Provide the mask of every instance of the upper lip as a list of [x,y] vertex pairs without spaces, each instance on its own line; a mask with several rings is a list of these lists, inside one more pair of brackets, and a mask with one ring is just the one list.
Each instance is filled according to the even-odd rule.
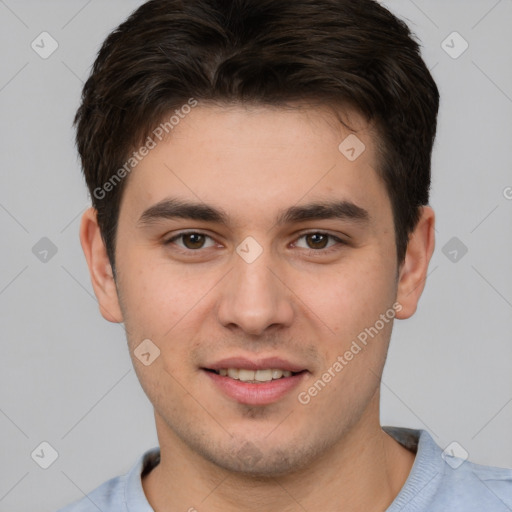
[[269,357],[261,359],[251,359],[241,356],[239,357],[234,357],[226,358],[205,366],[204,368],[214,370],[227,369],[231,368],[238,369],[258,370],[269,369],[278,369],[290,371],[296,373],[307,369],[302,366],[298,365],[279,357]]

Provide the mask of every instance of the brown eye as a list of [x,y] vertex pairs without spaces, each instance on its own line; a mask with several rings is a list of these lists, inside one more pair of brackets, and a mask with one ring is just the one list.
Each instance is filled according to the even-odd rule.
[[300,236],[294,244],[295,246],[306,250],[312,255],[321,255],[329,253],[329,252],[338,250],[347,243],[341,239],[328,233],[322,232],[309,232],[311,233],[306,233]]
[[325,234],[319,233],[313,233],[305,235],[305,237],[309,247],[313,249],[321,249],[325,248],[328,242],[329,236]]
[[[215,245],[213,239],[209,236],[205,234],[197,232],[184,232],[176,235],[170,239],[163,243],[166,245],[176,245],[180,249],[193,251],[214,246]],[[210,241],[209,245],[206,245],[208,238]]]
[[186,234],[182,235],[183,243],[187,249],[200,249],[204,245],[205,237],[204,235],[197,233]]

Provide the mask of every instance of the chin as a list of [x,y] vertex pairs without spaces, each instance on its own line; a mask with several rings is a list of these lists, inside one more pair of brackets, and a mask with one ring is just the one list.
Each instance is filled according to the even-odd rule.
[[241,440],[235,445],[231,439],[231,446],[214,446],[202,447],[198,451],[201,456],[224,470],[241,475],[263,480],[292,474],[305,466],[314,458],[314,450],[305,448],[297,449],[297,443],[289,442],[289,447],[278,446],[265,446],[257,445],[249,440]]

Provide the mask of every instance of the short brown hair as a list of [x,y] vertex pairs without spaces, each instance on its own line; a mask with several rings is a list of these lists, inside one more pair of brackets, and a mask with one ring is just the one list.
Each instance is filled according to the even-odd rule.
[[409,236],[419,220],[419,206],[429,204],[431,154],[436,131],[439,96],[437,87],[420,54],[420,49],[406,24],[374,0],[151,0],[140,7],[105,40],[83,89],[81,105],[76,113],[77,143],[85,176],[110,261],[115,273],[115,242],[120,203],[126,178],[104,189],[118,169],[125,168],[130,154],[164,118],[190,100],[234,103],[249,102],[265,105],[284,105],[292,101],[319,102],[328,106],[350,105],[376,125],[380,152],[379,173],[385,184],[393,209],[398,264],[404,260]]

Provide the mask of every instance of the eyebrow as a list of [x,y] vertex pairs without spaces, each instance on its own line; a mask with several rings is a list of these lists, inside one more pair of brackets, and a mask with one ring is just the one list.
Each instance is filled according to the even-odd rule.
[[[216,223],[230,226],[230,217],[224,210],[199,202],[190,202],[175,198],[167,198],[144,210],[137,223],[142,226],[150,225],[164,219],[174,219],[178,218]],[[276,221],[277,225],[313,220],[334,219],[348,220],[363,224],[367,224],[370,220],[369,212],[363,208],[350,201],[344,200],[332,201],[319,201],[297,206],[293,206],[279,212]]]

